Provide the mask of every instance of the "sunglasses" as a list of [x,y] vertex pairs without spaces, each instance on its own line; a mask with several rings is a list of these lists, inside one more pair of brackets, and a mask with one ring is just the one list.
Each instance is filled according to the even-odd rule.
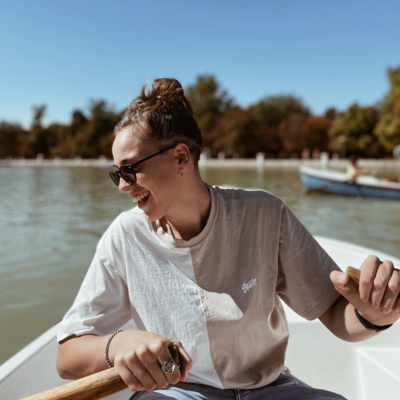
[[[120,180],[122,178],[129,184],[131,185],[136,183],[137,179],[136,173],[134,169],[140,164],[148,160],[149,159],[158,155],[175,147],[177,145],[174,145],[151,155],[143,159],[142,159],[135,163],[118,167],[114,163],[113,167],[119,168],[117,169],[119,170],[110,172],[110,176],[115,185],[119,186]],[[190,152],[193,151],[189,148]]]

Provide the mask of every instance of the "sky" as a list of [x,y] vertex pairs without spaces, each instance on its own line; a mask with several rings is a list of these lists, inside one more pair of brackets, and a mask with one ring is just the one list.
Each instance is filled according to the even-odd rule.
[[319,115],[332,106],[342,111],[355,102],[364,105],[373,105],[382,100],[389,88],[386,73],[387,67],[400,67],[400,0],[368,1],[274,0],[254,1],[219,0],[183,1],[70,0],[66,2],[42,0],[0,0],[0,120],[18,122],[27,127],[32,123],[33,106],[44,104],[48,107],[44,123],[69,123],[73,109],[88,110],[90,99],[104,99],[117,111],[122,111],[139,92],[143,84],[149,79],[163,77],[175,77],[185,87],[195,83],[197,77],[202,74],[213,74],[221,85],[240,106],[246,107],[266,96],[281,94],[293,94],[301,98],[314,114]]

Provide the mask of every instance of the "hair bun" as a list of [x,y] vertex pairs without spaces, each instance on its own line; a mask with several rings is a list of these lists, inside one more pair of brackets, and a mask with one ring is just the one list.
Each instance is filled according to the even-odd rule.
[[188,115],[192,116],[193,112],[190,104],[186,98],[184,92],[183,88],[179,81],[173,78],[161,78],[152,80],[152,86],[150,91],[146,94],[146,87],[148,82],[145,84],[142,90],[142,96],[141,96],[144,101],[154,101],[156,102],[161,101],[165,106],[169,106],[171,110],[176,109],[185,109]]

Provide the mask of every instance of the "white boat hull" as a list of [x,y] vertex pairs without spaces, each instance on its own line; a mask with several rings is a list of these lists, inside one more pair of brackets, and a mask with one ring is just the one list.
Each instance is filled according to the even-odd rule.
[[[289,324],[290,336],[285,365],[289,367],[291,373],[312,386],[339,393],[350,400],[398,400],[400,391],[400,323],[395,324],[388,330],[369,340],[357,343],[350,343],[340,340],[327,330],[318,319],[310,322],[299,316],[283,303]],[[0,391],[2,399],[16,400],[69,382],[59,377],[55,367],[57,348],[56,334],[58,326],[54,326],[23,349],[0,367]],[[370,254],[374,254],[383,259],[391,259],[399,269],[400,261],[386,254],[362,247],[330,239],[316,237],[318,241],[343,270],[349,265],[359,268],[363,260]],[[132,392],[128,389],[106,398],[116,400],[128,400]]]

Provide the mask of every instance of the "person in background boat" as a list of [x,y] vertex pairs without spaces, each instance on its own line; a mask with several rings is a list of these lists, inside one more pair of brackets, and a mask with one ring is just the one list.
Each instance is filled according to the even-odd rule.
[[[399,319],[400,272],[389,262],[370,256],[362,263],[359,292],[346,286],[350,276],[341,270],[282,201],[266,191],[221,188],[202,181],[198,167],[202,139],[189,102],[180,83],[175,78],[154,79],[149,93],[143,86],[141,93],[130,103],[114,130],[115,136],[112,148],[115,166],[110,176],[120,191],[131,196],[137,206],[118,215],[100,239],[93,259],[73,304],[59,325],[56,369],[62,378],[75,379],[114,367],[133,394],[131,399],[236,399],[243,394],[247,400],[344,399],[340,394],[312,387],[293,375],[284,362],[289,336],[287,321],[281,301],[285,301],[296,313],[311,321],[318,318],[329,331],[342,340],[352,342],[362,341],[377,335]],[[169,349],[173,345],[179,353],[180,364],[176,366]]]
[[350,156],[348,159],[348,163],[346,167],[346,178],[347,176],[349,182],[354,183],[357,176],[365,175],[369,175],[376,176],[377,174],[377,170],[371,169],[362,169],[358,167],[357,166],[358,157],[356,156]]

